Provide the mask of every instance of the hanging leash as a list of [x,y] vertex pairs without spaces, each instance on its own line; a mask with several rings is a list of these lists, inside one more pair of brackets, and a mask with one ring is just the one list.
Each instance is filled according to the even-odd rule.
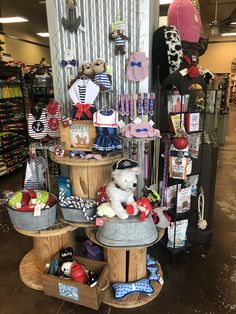
[[207,221],[204,218],[205,202],[204,192],[202,187],[200,187],[200,193],[198,197],[198,222],[197,224],[198,228],[203,230],[206,229],[207,225]]

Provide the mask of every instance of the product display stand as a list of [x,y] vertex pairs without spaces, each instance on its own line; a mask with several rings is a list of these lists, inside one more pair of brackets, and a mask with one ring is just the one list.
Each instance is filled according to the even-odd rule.
[[122,154],[107,156],[109,157],[104,157],[100,160],[91,159],[89,160],[55,156],[54,154],[50,154],[51,159],[55,162],[60,164],[69,166],[69,175],[74,195],[78,195],[83,198],[87,198],[96,199],[97,195],[97,191],[104,185],[110,181],[106,182],[105,183],[104,179],[110,180],[111,176],[111,165],[116,161],[122,158]]
[[70,246],[74,248],[75,246],[74,234],[73,231],[78,228],[64,223],[56,222],[55,225],[45,230],[35,231],[25,230],[19,229],[15,227],[16,231],[24,235],[29,236],[33,238],[34,249],[33,249],[28,253],[25,256],[22,260],[19,268],[20,276],[25,285],[33,289],[38,290],[43,290],[42,281],[42,275],[46,267],[46,264],[50,262],[54,256],[61,248]]
[[[109,262],[110,268],[110,283],[119,282],[130,282],[138,280],[147,276],[146,265],[147,247],[153,245],[154,243],[145,246],[121,247],[111,247],[105,246],[98,242],[96,238],[96,229],[88,228],[86,230],[86,234],[90,240],[104,248],[104,253],[105,261]],[[103,303],[116,307],[121,308],[129,308],[138,307],[150,302],[158,295],[161,289],[161,284],[158,282],[153,282],[150,284],[154,287],[154,292],[150,296],[140,293],[131,294],[125,297],[121,300],[116,300],[113,295],[112,287],[110,285],[106,296]],[[155,242],[155,243],[159,241],[164,235],[164,230],[160,228],[158,237]],[[158,265],[159,270],[158,271],[160,277],[163,277],[162,268]]]

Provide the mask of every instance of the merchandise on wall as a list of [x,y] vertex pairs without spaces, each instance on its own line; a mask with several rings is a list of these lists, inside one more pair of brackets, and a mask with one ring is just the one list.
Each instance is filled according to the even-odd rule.
[[18,65],[8,66],[3,62],[0,67],[0,97],[0,145],[0,154],[1,166],[0,175],[2,175],[10,173],[21,167],[27,156],[27,138],[26,123],[23,85],[22,70]]

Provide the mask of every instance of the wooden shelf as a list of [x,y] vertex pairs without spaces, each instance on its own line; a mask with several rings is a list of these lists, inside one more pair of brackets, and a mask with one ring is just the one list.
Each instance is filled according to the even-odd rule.
[[[141,293],[132,293],[128,295],[121,300],[117,300],[115,299],[113,294],[113,290],[111,286],[109,287],[105,298],[102,302],[106,304],[117,308],[133,308],[142,306],[150,302],[156,298],[160,292],[162,287],[160,283],[155,281],[151,281],[151,284],[154,289],[154,292],[149,296],[145,294]],[[158,274],[159,274],[162,279],[163,277],[163,273],[160,265],[158,264],[159,269]]]
[[42,278],[42,274],[43,272],[39,270],[36,266],[36,257],[34,249],[33,249],[25,255],[20,264],[19,271],[21,279],[25,285],[32,289],[39,290],[43,291]]

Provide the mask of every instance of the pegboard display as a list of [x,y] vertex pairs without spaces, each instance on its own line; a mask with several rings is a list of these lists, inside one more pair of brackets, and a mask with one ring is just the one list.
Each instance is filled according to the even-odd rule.
[[[113,88],[112,92],[104,92],[100,94],[96,101],[97,108],[107,103],[113,106],[113,100],[115,95],[136,93],[148,91],[148,78],[141,82],[130,81],[125,79],[125,70],[130,54],[135,51],[144,51],[148,58],[149,54],[150,38],[149,33],[150,21],[149,10],[153,1],[147,0],[76,0],[76,18],[81,17],[80,25],[76,32],[70,32],[64,28],[61,21],[63,17],[68,19],[68,9],[66,5],[66,0],[46,0],[50,39],[50,44],[55,94],[55,97],[62,106],[65,114],[69,114],[72,103],[67,92],[70,81],[76,77],[80,66],[84,61],[89,60],[93,61],[99,58],[104,59],[110,68],[112,76]],[[111,24],[118,20],[125,20],[125,29],[124,33],[129,39],[125,42],[126,50],[126,54],[115,56],[114,51],[114,42],[108,39],[111,31]],[[69,50],[72,58],[76,60],[76,66],[66,67],[62,67],[61,63],[65,58]]]

